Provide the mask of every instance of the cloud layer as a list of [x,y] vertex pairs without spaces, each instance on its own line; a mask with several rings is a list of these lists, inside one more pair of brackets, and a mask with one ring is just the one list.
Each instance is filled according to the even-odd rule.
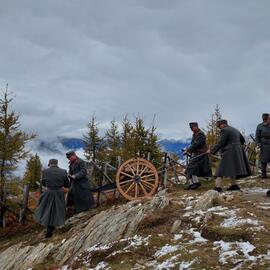
[[120,120],[127,112],[132,118],[139,113],[150,123],[154,115],[162,137],[186,138],[190,136],[188,121],[198,121],[204,126],[216,104],[220,105],[224,116],[235,126],[248,133],[253,132],[261,117],[261,112],[270,112],[269,100],[270,34],[269,30],[270,20],[269,14],[270,2],[245,0],[239,1],[153,0],[143,1],[119,0],[115,1],[85,0],[74,1],[66,0],[28,1],[0,0],[0,85],[3,89],[7,81],[16,96],[13,107],[21,113],[22,126],[28,131],[37,131],[41,138],[50,138],[58,136],[81,136],[91,114],[95,114],[103,127],[113,118]]

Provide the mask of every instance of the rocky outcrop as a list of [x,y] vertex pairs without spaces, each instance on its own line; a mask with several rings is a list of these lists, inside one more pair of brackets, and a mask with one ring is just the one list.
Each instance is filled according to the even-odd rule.
[[80,221],[80,218],[73,218],[72,222],[68,221],[67,223],[72,225],[72,233],[67,241],[62,239],[58,242],[46,243],[39,243],[38,245],[30,246],[23,246],[23,243],[20,243],[7,249],[0,254],[0,270],[19,270],[28,269],[38,264],[45,263],[48,257],[59,266],[64,265],[66,262],[71,261],[77,255],[97,244],[103,245],[125,238],[132,236],[136,231],[140,222],[142,221],[145,215],[158,209],[163,208],[169,204],[169,200],[164,196],[157,195],[157,196],[143,203],[138,201],[134,202],[130,202],[124,205],[113,207],[94,216],[84,224],[84,228],[80,225],[76,231],[76,220]]
[[208,190],[203,196],[202,195],[196,203],[194,207],[195,210],[206,210],[210,208],[215,206],[220,205],[225,202],[221,194],[216,191],[212,190]]

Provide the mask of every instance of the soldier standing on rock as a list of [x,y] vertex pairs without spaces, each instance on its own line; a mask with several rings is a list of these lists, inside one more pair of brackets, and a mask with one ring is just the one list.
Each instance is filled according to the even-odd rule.
[[260,154],[261,172],[261,178],[266,180],[267,176],[267,165],[270,161],[270,118],[268,113],[264,113],[262,116],[263,122],[257,126],[256,133],[256,142],[260,149]]
[[45,191],[41,195],[38,205],[35,212],[35,217],[36,221],[42,225],[47,227],[46,238],[51,237],[56,226],[64,225],[65,221],[66,208],[64,191],[64,187],[69,187],[69,181],[66,170],[62,169],[58,167],[58,160],[54,159],[50,159],[48,166],[50,167],[42,172],[42,184],[45,188]]
[[248,160],[243,147],[245,140],[241,133],[236,129],[228,125],[227,120],[218,120],[217,123],[217,127],[221,130],[219,139],[218,144],[214,145],[212,149],[207,151],[208,153],[215,154],[219,151],[221,152],[221,160],[216,172],[216,185],[215,190],[222,193],[221,181],[223,177],[227,177],[231,179],[231,186],[227,190],[229,191],[240,190],[240,187],[237,185],[236,180],[251,175],[251,172]]
[[209,159],[207,152],[206,137],[204,133],[200,129],[197,122],[192,122],[188,124],[193,133],[193,135],[190,147],[183,153],[192,157],[186,169],[187,180],[189,184],[186,189],[197,189],[200,185],[198,177],[211,177],[212,175]]
[[71,181],[71,188],[68,194],[68,206],[74,205],[76,213],[78,213],[89,210],[94,207],[94,201],[92,193],[90,189],[90,184],[87,175],[87,171],[85,163],[82,159],[78,158],[74,151],[70,151],[66,153],[66,156],[69,160],[69,177]]

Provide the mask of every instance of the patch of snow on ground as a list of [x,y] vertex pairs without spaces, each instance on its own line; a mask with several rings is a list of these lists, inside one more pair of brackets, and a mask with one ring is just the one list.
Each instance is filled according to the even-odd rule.
[[182,239],[183,235],[181,234],[175,234],[174,236],[174,240],[177,241],[181,239]]
[[250,225],[257,226],[259,225],[259,221],[254,219],[246,218],[248,219],[239,219],[235,216],[229,218],[224,220],[221,224],[220,226],[226,228],[234,228],[238,226],[240,226],[246,224]]
[[189,267],[196,261],[194,260],[190,262],[181,262],[181,264],[179,266],[179,270],[185,270],[189,269]]
[[255,187],[253,188],[244,188],[241,190],[245,193],[263,193],[267,194],[265,193],[269,190],[267,189],[266,189],[259,187]]
[[172,246],[168,244],[167,244],[164,246],[154,254],[155,257],[159,257],[158,258],[168,254],[176,252],[179,248],[178,244],[177,246]]
[[220,253],[219,260],[222,264],[224,264],[228,263],[228,260],[232,259],[236,256],[240,256],[240,255],[244,256],[245,260],[250,261],[255,261],[258,259],[254,256],[250,256],[249,253],[251,253],[255,248],[255,246],[248,242],[225,242],[223,240],[214,242],[214,245],[221,249]]
[[227,209],[229,208],[220,206],[217,206],[210,208],[206,211],[211,212],[215,212],[224,211],[229,210]]
[[152,236],[150,235],[144,238],[140,236],[136,235],[133,238],[129,239],[129,246],[132,247],[130,246],[136,247],[144,245],[144,246],[148,246],[149,244],[149,238]]
[[104,262],[100,262],[95,268],[89,268],[89,270],[98,270],[107,269],[105,270],[110,269],[111,269],[108,264],[109,263]]
[[88,252],[98,251],[102,251],[110,249],[112,246],[112,244],[108,245],[101,245],[97,244],[87,249]]
[[175,267],[176,263],[174,262],[177,260],[177,256],[173,256],[162,263],[158,265],[155,266],[155,268],[156,270],[160,270],[169,269]]
[[196,231],[195,232],[195,228],[194,230],[193,228],[189,230],[188,233],[192,234],[194,238],[194,239],[189,242],[190,243],[192,244],[197,243],[204,243],[208,241],[208,240],[202,237],[200,232]]

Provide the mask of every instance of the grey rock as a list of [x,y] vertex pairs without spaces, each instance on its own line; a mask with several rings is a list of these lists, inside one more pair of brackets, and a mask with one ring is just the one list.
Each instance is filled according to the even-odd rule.
[[223,203],[224,203],[224,199],[222,197],[218,192],[213,190],[209,190],[203,195],[199,198],[194,207],[195,210],[206,210],[210,208],[215,206],[220,205]]
[[40,243],[35,246],[24,246],[20,243],[7,249],[0,253],[0,270],[22,270],[31,268],[37,264],[46,262],[48,255],[60,266],[70,261],[84,251],[93,246],[98,244],[102,245],[125,238],[130,237],[135,233],[140,222],[144,219],[145,215],[158,209],[163,208],[169,204],[169,200],[164,196],[158,195],[143,203],[139,202],[140,201],[130,202],[121,206],[115,206],[92,217],[88,220],[86,225],[82,226],[80,223],[80,218],[85,218],[85,213],[80,216],[73,217],[67,224],[74,226],[70,231],[71,234],[68,240],[53,244],[54,243]]
[[182,223],[182,221],[180,220],[176,220],[172,226],[171,231],[169,231],[173,234],[176,233],[179,229]]

